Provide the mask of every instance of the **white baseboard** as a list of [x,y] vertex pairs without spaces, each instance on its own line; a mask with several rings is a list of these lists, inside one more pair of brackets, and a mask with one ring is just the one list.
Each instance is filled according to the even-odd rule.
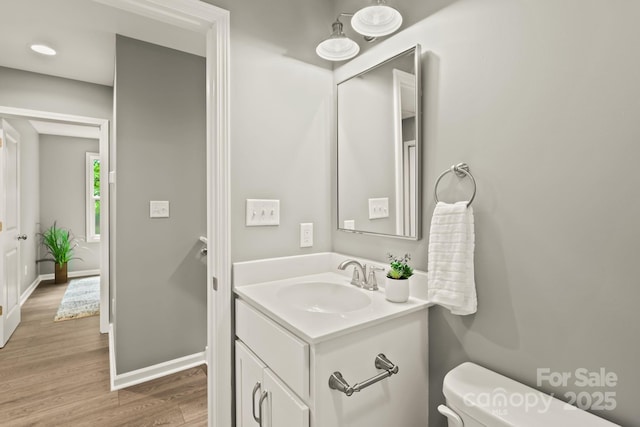
[[31,295],[35,290],[42,280],[41,276],[37,276],[33,282],[29,286],[22,294],[20,298],[20,305],[23,306],[24,304]]
[[111,391],[118,390],[162,377],[191,368],[201,365],[206,364],[205,352],[201,352],[147,367],[122,374],[116,374],[115,363],[115,355],[113,351],[113,329],[110,325],[109,340],[110,363],[111,377]]
[[[94,269],[90,270],[83,270],[68,272],[68,277],[71,278],[100,275],[102,271],[99,269]],[[54,272],[47,274],[41,274],[39,277],[41,281],[46,280],[51,280],[55,278]]]

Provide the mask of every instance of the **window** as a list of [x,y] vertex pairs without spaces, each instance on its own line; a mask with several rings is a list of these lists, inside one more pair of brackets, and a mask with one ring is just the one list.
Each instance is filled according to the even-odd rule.
[[98,153],[86,153],[86,238],[86,242],[100,242],[100,158]]

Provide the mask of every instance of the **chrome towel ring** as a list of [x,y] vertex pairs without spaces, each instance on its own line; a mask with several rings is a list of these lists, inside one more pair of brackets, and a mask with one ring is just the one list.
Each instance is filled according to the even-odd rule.
[[438,203],[439,201],[437,194],[438,185],[441,180],[447,173],[451,172],[456,174],[459,178],[469,177],[473,184],[473,193],[466,206],[469,207],[473,201],[476,195],[477,186],[475,180],[473,176],[470,172],[469,166],[465,163],[460,163],[456,165],[453,165],[448,169],[441,173],[437,179],[435,184],[434,193],[435,202]]

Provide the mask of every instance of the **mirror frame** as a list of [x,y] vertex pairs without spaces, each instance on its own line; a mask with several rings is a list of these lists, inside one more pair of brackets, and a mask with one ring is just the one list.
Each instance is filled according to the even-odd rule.
[[[421,44],[417,44],[381,61],[370,67],[336,83],[335,98],[335,110],[336,166],[336,221],[337,230],[354,234],[360,234],[416,241],[421,239],[422,235],[422,177],[423,173],[422,144],[422,84],[421,61]],[[365,74],[411,52],[413,50],[414,60],[415,82],[416,130],[415,139],[416,143],[415,154],[417,160],[416,169],[416,184],[415,188],[416,212],[416,236],[411,236],[394,234],[380,233],[371,231],[346,229],[340,226],[340,180],[339,165],[340,161],[339,150],[339,126],[338,89],[339,85]],[[398,128],[396,113],[394,108],[394,128]],[[396,167],[400,157],[396,155]],[[399,184],[396,173],[396,189]]]

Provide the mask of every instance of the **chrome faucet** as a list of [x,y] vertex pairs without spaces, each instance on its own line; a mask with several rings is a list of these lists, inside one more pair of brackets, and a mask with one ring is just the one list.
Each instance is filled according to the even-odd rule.
[[376,281],[375,271],[384,269],[373,267],[373,266],[369,268],[369,273],[367,276],[367,268],[366,264],[362,264],[356,260],[348,259],[338,265],[338,270],[345,270],[349,265],[353,265],[354,267],[351,284],[371,291],[378,290],[377,279]]

